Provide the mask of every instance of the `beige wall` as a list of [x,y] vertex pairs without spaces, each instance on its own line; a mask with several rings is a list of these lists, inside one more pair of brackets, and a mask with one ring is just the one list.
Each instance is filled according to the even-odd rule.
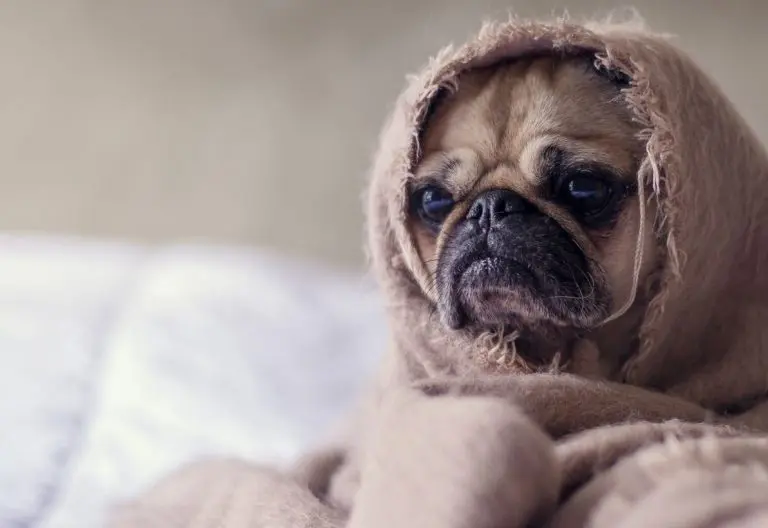
[[[153,241],[196,238],[219,242],[257,244],[345,264],[359,264],[362,223],[359,197],[378,128],[404,77],[444,43],[468,35],[485,15],[502,15],[512,6],[523,15],[547,14],[566,5],[573,14],[597,13],[619,4],[607,1],[397,0],[0,0],[0,230],[29,230],[111,236]],[[680,43],[713,73],[761,135],[768,138],[768,71],[764,66],[768,40],[768,2],[759,0],[639,0],[634,3],[655,27],[680,34]]]

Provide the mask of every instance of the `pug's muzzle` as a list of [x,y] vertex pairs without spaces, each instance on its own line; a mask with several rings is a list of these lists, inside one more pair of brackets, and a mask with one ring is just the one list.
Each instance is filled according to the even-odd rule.
[[437,265],[438,309],[445,324],[455,329],[468,325],[509,325],[522,328],[540,325],[579,329],[591,327],[605,317],[608,305],[598,268],[590,265],[588,259],[571,237],[558,223],[515,192],[505,189],[491,189],[483,192],[476,197],[464,218],[455,224],[448,235]]

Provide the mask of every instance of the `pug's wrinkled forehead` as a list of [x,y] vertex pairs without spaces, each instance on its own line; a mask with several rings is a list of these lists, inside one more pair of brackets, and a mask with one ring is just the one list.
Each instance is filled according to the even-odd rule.
[[585,329],[595,324],[620,302],[631,281],[633,251],[637,235],[637,219],[627,210],[636,197],[637,168],[642,151],[635,124],[621,94],[625,78],[596,68],[592,57],[530,57],[463,73],[456,89],[436,100],[421,138],[423,156],[409,185],[410,227],[422,259],[435,282],[428,295],[432,295],[447,326],[511,324],[520,327],[545,324]]
[[[457,203],[493,186],[507,187],[550,209],[547,202],[556,202],[552,193],[556,178],[568,167],[591,165],[593,169],[603,168],[614,179],[621,179],[630,184],[636,179],[637,160],[642,153],[636,137],[637,129],[619,93],[622,84],[607,73],[595,68],[591,57],[534,57],[467,72],[460,77],[457,90],[441,97],[436,101],[422,136],[422,158],[415,173],[412,189],[433,183],[443,185]],[[448,213],[447,207],[440,212]]]

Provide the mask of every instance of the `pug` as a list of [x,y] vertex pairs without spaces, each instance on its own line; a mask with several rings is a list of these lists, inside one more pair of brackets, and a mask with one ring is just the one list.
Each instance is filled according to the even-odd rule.
[[[503,326],[516,334],[518,351],[533,363],[547,363],[557,354],[574,350],[574,342],[591,343],[573,358],[576,369],[593,376],[608,377],[630,353],[628,336],[641,321],[643,309],[632,309],[612,323],[606,320],[644,293],[635,291],[638,284],[645,284],[656,265],[652,203],[647,203],[642,225],[637,175],[644,148],[637,125],[620,94],[628,79],[596,65],[593,57],[548,56],[524,58],[489,68],[469,70],[460,77],[457,89],[435,103],[422,137],[423,157],[409,184],[410,227],[423,263],[427,263],[437,310],[443,324],[451,329],[481,333],[486,328]],[[638,243],[644,248],[639,266],[634,266]],[[611,348],[612,354],[600,359],[595,349]]]

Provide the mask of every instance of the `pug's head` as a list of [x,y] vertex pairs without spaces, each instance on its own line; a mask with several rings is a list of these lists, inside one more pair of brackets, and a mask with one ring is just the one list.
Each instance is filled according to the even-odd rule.
[[[444,324],[454,329],[482,329],[504,325],[535,341],[540,336],[569,338],[590,331],[632,296],[635,253],[640,225],[637,174],[644,146],[620,92],[627,81],[621,74],[599,69],[590,57],[536,57],[470,71],[460,76],[456,90],[441,97],[434,105],[421,139],[423,156],[409,185],[410,231],[432,278],[436,307]],[[640,270],[640,283],[654,266],[653,213],[649,208],[644,232],[649,239]]]

